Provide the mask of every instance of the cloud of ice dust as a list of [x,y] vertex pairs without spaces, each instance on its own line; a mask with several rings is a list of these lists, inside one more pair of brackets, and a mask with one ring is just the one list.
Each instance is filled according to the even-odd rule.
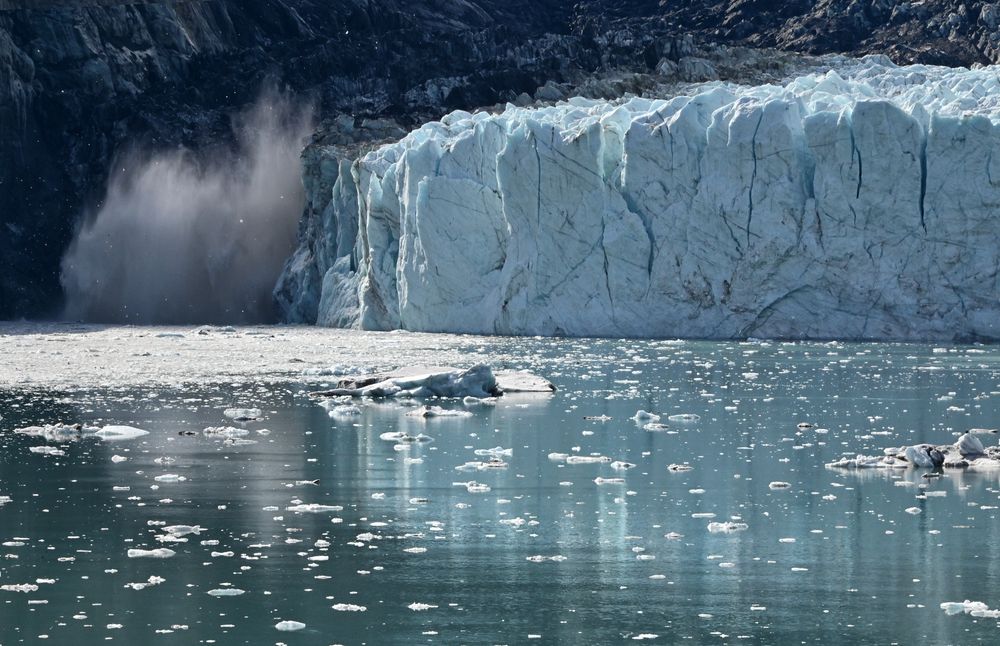
[[66,295],[65,317],[95,322],[148,324],[209,323],[257,323],[274,321],[272,291],[284,262],[293,250],[304,199],[299,158],[305,137],[312,131],[312,109],[275,90],[265,90],[254,106],[233,118],[236,147],[199,157],[183,150],[149,154],[131,153],[116,161],[102,206],[95,217],[81,227],[62,260],[61,279]]

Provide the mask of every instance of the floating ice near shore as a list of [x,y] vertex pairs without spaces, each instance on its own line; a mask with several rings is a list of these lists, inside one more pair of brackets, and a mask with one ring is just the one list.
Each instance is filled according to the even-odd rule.
[[431,397],[488,399],[501,395],[505,392],[552,392],[555,388],[550,382],[529,373],[520,372],[495,375],[489,366],[479,365],[464,370],[450,367],[411,367],[384,374],[360,376],[342,379],[336,388],[311,394],[315,396],[344,396],[374,398],[408,397],[421,398]]
[[1000,200],[1000,157],[992,152],[1000,138],[1000,88],[995,67],[973,70],[926,66],[896,67],[883,58],[871,58],[775,84],[752,86],[711,83],[674,98],[613,101],[574,99],[549,107],[509,107],[499,114],[454,112],[362,157],[354,166],[333,151],[327,163],[336,168],[333,198],[312,235],[285,267],[283,302],[289,316],[310,316],[305,322],[373,329],[555,335],[910,339],[997,338],[1000,334],[1000,300],[992,272],[998,263],[996,205]]

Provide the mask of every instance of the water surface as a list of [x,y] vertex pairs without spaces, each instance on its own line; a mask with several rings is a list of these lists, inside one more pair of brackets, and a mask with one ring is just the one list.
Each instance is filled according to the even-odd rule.
[[[0,509],[0,585],[36,584],[34,592],[0,591],[0,644],[49,643],[385,644],[614,643],[641,639],[653,643],[965,643],[997,640],[998,621],[942,613],[939,603],[972,599],[1000,606],[1000,538],[997,527],[998,475],[956,472],[928,481],[918,471],[848,474],[823,467],[843,455],[920,442],[950,443],[957,431],[996,425],[1000,352],[989,347],[500,339],[460,341],[470,361],[493,358],[499,367],[534,368],[560,386],[553,396],[507,396],[492,406],[466,408],[459,400],[432,403],[473,413],[471,417],[422,419],[405,416],[413,407],[391,403],[362,405],[362,415],[333,419],[306,394],[319,386],[240,379],[212,385],[9,390],[0,394],[0,496],[11,497]],[[17,426],[58,421],[141,426],[151,434],[133,441],[63,443],[64,457],[31,453],[43,440],[10,433]],[[265,419],[243,425],[255,443],[236,445],[202,434],[206,427],[225,425],[224,409],[235,405],[260,407]],[[455,469],[491,446],[512,449],[507,468],[466,473]],[[640,409],[667,415],[695,414],[701,419],[652,432],[630,418]],[[605,456],[637,465],[625,472],[600,464],[567,464],[549,459],[549,453]],[[402,451],[378,436],[396,429],[434,439]],[[183,543],[158,543],[163,524],[205,527]],[[127,550],[164,547],[177,551],[168,559],[127,558]],[[709,522],[745,523],[743,532],[711,533]],[[298,514],[287,507],[311,503],[343,508]],[[381,366],[405,360],[405,351],[370,359]],[[307,624],[297,633],[274,629],[283,619]],[[139,590],[126,586],[153,576],[165,581]],[[207,594],[228,586],[246,591],[237,597]],[[469,492],[467,480],[489,485],[489,492]],[[185,477],[181,482],[156,482],[165,473]],[[672,473],[667,465],[683,463],[694,469]],[[598,484],[596,478],[623,478],[625,482]]]

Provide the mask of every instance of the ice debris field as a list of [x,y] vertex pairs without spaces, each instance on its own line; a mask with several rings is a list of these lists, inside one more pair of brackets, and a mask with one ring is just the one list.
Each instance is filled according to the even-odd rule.
[[[760,643],[826,640],[860,643],[994,643],[999,629],[992,546],[997,544],[1000,470],[973,468],[1000,452],[993,429],[1000,395],[1000,352],[989,347],[882,344],[501,339],[278,328],[155,331],[77,328],[71,356],[43,345],[31,351],[1,337],[11,366],[61,358],[58,370],[37,372],[31,385],[6,374],[0,402],[0,644],[201,643],[347,644],[384,643]],[[155,365],[190,365],[190,382],[126,383],[88,370],[91,354],[118,376]],[[250,364],[271,362],[272,372],[241,372],[223,358],[240,348]],[[861,455],[888,468],[839,468]],[[495,391],[511,373],[529,392]],[[301,364],[282,361],[313,344]]]
[[352,169],[351,160],[330,157],[321,186],[333,185],[332,194],[312,197],[327,208],[287,267],[276,292],[290,320],[363,329],[586,336],[915,340],[995,339],[1000,337],[1000,285],[997,278],[1000,190],[1000,81],[995,67],[970,70],[923,66],[897,67],[877,56],[769,86],[705,83],[675,98],[608,101],[573,99],[546,108],[509,107],[499,114],[454,112],[364,156]]

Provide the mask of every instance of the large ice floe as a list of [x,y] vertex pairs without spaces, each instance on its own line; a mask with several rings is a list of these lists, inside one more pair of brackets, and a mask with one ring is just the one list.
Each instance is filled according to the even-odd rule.
[[[552,393],[556,388],[550,382],[530,373],[516,372],[494,374],[490,366],[480,364],[467,369],[448,367],[410,367],[383,374],[366,375],[341,379],[336,388],[311,394],[318,397],[348,396],[378,399],[382,398],[405,397],[423,398],[434,397],[448,398],[465,397],[480,399],[499,396],[505,393],[524,392]],[[428,417],[448,413],[438,408],[415,411],[419,416]]]
[[919,444],[910,446],[885,448],[882,455],[866,455],[846,456],[826,465],[829,469],[857,469],[958,468],[993,471],[1000,470],[1000,446],[985,446],[978,436],[998,432],[993,429],[973,429],[960,436],[954,444],[947,445]]
[[639,98],[616,102],[576,99],[543,108],[509,107],[500,114],[455,112],[355,161],[331,158],[325,166],[331,190],[318,230],[290,259],[276,293],[288,319],[347,327],[502,334],[879,339],[1000,339],[1000,76],[996,67],[971,70],[921,66],[899,67],[877,57],[836,63],[834,69],[760,87],[716,83],[692,87],[687,95],[658,100]]

